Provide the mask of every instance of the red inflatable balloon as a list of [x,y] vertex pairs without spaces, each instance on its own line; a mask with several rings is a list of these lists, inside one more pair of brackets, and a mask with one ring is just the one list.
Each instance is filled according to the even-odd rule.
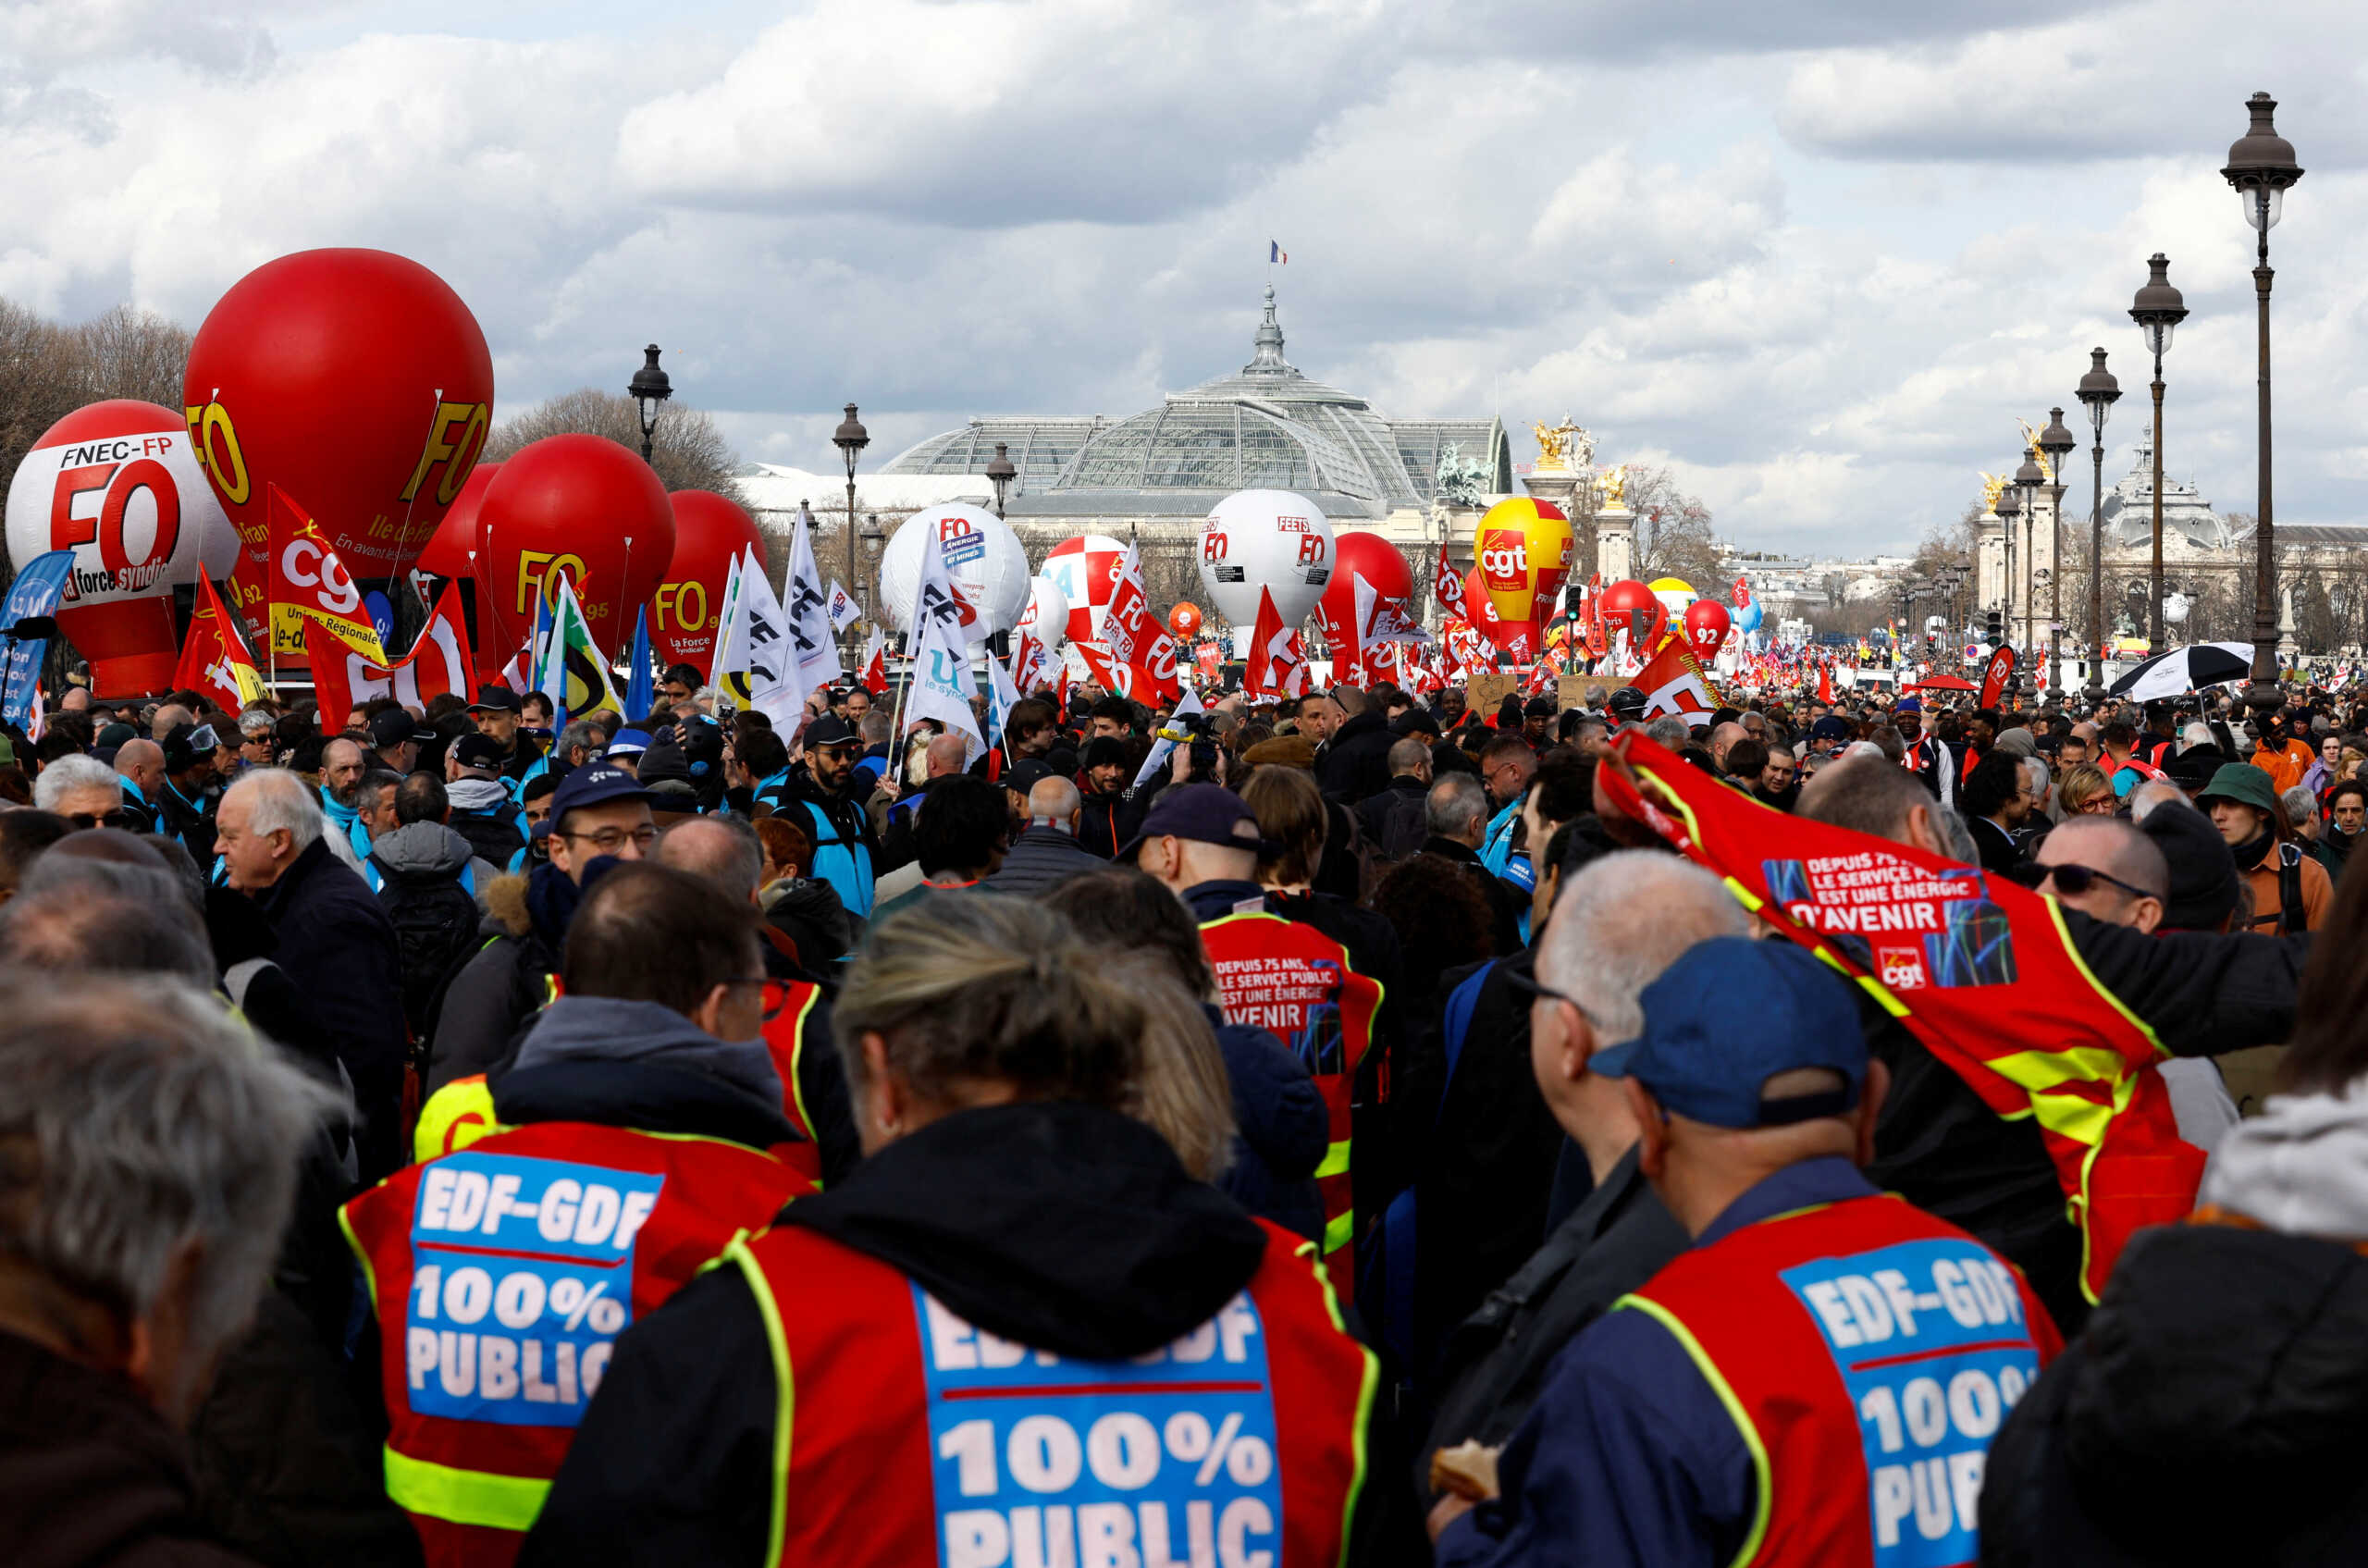
[[[475,584],[475,560],[478,543],[483,496],[501,465],[498,463],[478,463],[413,567],[423,573]],[[483,679],[492,681],[517,650],[516,646],[503,646],[492,615],[480,607],[475,610],[475,666]]]
[[733,561],[753,547],[762,561],[763,548],[758,525],[747,512],[727,498],[703,490],[683,490],[671,495],[676,537],[672,560],[650,602],[649,626],[653,644],[664,664],[690,663],[706,674],[711,668],[715,636],[726,578]]
[[477,463],[413,565],[417,571],[439,576],[464,579],[473,578],[483,495],[501,465],[497,462]]
[[1696,599],[1686,610],[1684,616],[1685,634],[1696,659],[1705,663],[1713,660],[1729,634],[1732,619],[1727,607],[1715,599]]
[[[325,249],[285,255],[249,273],[219,300],[196,333],[185,369],[184,413],[215,489],[243,538],[265,522],[266,483],[276,484],[316,520],[352,574],[362,579],[398,574],[411,566],[461,493],[491,426],[494,371],[483,333],[461,298],[433,272],[404,257],[371,249]],[[266,565],[259,535],[247,545],[258,573]]]
[[1178,637],[1188,638],[1196,636],[1203,623],[1203,616],[1199,607],[1189,601],[1180,601],[1172,608],[1168,617],[1169,629]]
[[1350,642],[1354,608],[1354,583],[1360,577],[1379,594],[1380,599],[1393,603],[1400,618],[1412,623],[1419,621],[1411,605],[1413,589],[1411,570],[1400,549],[1376,533],[1342,531],[1335,533],[1335,566],[1332,577],[1314,612],[1319,632],[1337,649]]
[[[1632,651],[1641,654],[1650,649],[1658,641],[1667,619],[1667,609],[1644,583],[1631,579],[1614,583],[1603,590],[1602,611],[1610,631],[1630,630]],[[1641,639],[1634,637],[1630,611],[1646,611],[1645,631]]]
[[533,595],[555,596],[560,576],[568,578],[597,645],[612,656],[630,647],[635,610],[650,598],[674,558],[675,517],[663,486],[638,455],[607,438],[568,433],[534,442],[503,463],[483,497],[475,568],[480,615],[492,614],[501,647],[521,648],[533,629]]

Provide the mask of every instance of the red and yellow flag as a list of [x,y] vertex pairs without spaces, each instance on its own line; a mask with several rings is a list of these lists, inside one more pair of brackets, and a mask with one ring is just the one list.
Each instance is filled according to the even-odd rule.
[[305,653],[304,624],[315,623],[373,664],[384,666],[391,661],[364,605],[361,590],[312,517],[275,484],[266,483],[271,552],[269,585],[272,646],[277,656],[302,658]]
[[174,679],[176,686],[210,695],[224,710],[234,713],[265,695],[265,685],[211,578],[200,574],[198,600]]

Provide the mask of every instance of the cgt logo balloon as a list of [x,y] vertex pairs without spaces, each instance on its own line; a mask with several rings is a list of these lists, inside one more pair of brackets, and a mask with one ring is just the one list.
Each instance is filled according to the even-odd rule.
[[131,400],[111,400],[79,409],[43,433],[21,461],[6,497],[6,529],[9,556],[18,566],[56,549],[74,552],[56,615],[62,631],[91,661],[101,690],[112,693],[166,690],[178,661],[171,591],[200,574],[226,577],[238,560],[239,539],[207,482],[185,421],[172,409]]

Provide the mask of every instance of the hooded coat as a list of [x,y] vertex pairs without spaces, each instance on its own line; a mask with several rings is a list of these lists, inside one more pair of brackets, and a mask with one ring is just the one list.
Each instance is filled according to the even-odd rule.
[[2239,1562],[2269,1567],[2368,1561],[2368,1486],[2357,1461],[2368,1430],[2368,1085],[2354,1082],[2348,1095],[2278,1096],[2224,1140],[2205,1180],[2203,1222],[2144,1231],[2123,1257],[2085,1331],[2016,1406],[1992,1447],[1980,1508],[1983,1562],[1997,1568],[2110,1568]]

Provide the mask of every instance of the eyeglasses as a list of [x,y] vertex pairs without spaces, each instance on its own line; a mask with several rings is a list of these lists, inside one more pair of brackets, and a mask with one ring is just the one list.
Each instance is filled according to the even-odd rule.
[[2044,864],[2024,861],[2006,873],[2013,882],[2036,890],[2045,886],[2052,881],[2057,893],[2069,897],[2082,897],[2100,881],[2118,888],[2132,896],[2164,900],[2166,895],[2131,883],[2103,871],[2074,863]]
[[589,834],[561,831],[559,835],[567,839],[589,841],[602,854],[613,855],[629,841],[639,850],[646,851],[655,843],[660,833],[654,826],[645,825],[630,830],[610,827]]
[[65,813],[66,818],[78,831],[88,831],[99,828],[123,828],[131,824],[132,819],[129,811],[119,809],[104,813]]

